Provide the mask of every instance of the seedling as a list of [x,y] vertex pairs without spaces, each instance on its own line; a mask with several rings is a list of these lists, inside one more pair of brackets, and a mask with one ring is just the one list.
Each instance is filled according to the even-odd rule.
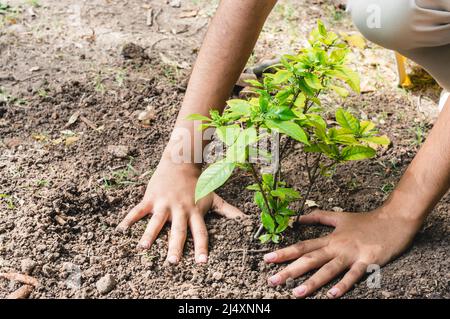
[[[271,241],[277,243],[282,239],[282,235],[292,220],[304,212],[307,201],[313,187],[321,176],[332,176],[337,165],[350,161],[364,160],[376,156],[376,148],[381,145],[388,145],[391,141],[385,136],[379,136],[374,123],[360,120],[352,114],[342,108],[333,108],[336,121],[329,121],[323,116],[330,110],[322,104],[320,99],[323,93],[333,91],[344,99],[349,95],[349,89],[359,93],[360,89],[359,75],[346,64],[349,48],[335,33],[327,31],[323,23],[319,21],[318,26],[310,35],[308,48],[301,49],[296,55],[284,55],[272,74],[264,74],[262,82],[251,80],[247,82],[255,88],[255,98],[229,100],[222,115],[213,109],[210,113],[210,118],[196,114],[190,115],[188,119],[202,121],[201,129],[212,127],[216,129],[217,136],[226,147],[225,156],[209,166],[200,176],[195,191],[195,201],[199,200],[223,185],[237,168],[249,171],[256,182],[246,188],[254,192],[254,201],[261,211],[261,223],[265,233],[258,237],[263,243]],[[305,155],[305,163],[301,169],[306,170],[307,186],[301,193],[282,180],[281,163],[292,142],[299,142]],[[274,145],[284,144],[278,149],[279,159],[270,173],[260,171],[260,162],[254,160],[254,155],[258,150],[255,145],[269,135],[275,136]],[[293,211],[292,204],[299,200],[299,210]]]
[[125,168],[112,171],[110,178],[106,177],[103,178],[103,187],[108,190],[114,188],[137,184],[139,182],[133,180],[138,174],[136,170],[132,165],[134,158],[132,156],[129,161]]
[[4,202],[8,208],[9,209],[14,209],[15,207],[12,196],[7,194],[1,193],[0,196],[0,200]]

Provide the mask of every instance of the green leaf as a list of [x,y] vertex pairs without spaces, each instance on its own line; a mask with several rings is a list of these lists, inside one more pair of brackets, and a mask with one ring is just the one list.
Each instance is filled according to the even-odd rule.
[[319,79],[315,74],[311,73],[306,73],[304,77],[306,84],[310,87],[316,90],[319,90],[323,88],[323,87]]
[[371,137],[365,137],[358,139],[361,141],[363,141],[371,143],[378,145],[389,145],[390,143],[390,139],[386,136],[373,136]]
[[271,195],[275,197],[279,197],[283,202],[286,198],[290,200],[295,199],[299,199],[300,197],[300,193],[291,188],[280,188],[280,187],[276,189],[271,191]]
[[217,127],[216,132],[216,133],[220,140],[228,146],[234,144],[238,137],[241,132],[241,130],[240,126],[236,125],[229,125],[227,126],[223,126]]
[[339,95],[344,98],[348,96],[349,94],[348,90],[344,88],[338,86],[332,85],[330,85],[330,88],[334,91]]
[[247,186],[246,189],[249,190],[256,191],[260,191],[259,186],[258,184],[254,184]]
[[294,106],[299,108],[303,108],[305,106],[306,98],[305,94],[301,93],[300,93],[294,103]]
[[243,81],[249,84],[254,87],[263,88],[262,82],[261,84],[259,81],[251,79],[250,79]]
[[262,179],[263,183],[269,187],[269,188],[273,188],[272,187],[274,183],[274,178],[272,174],[264,173],[266,174],[262,174]]
[[289,80],[290,77],[292,77],[292,73],[287,70],[281,70],[276,73],[275,74],[273,78],[273,84],[282,84]]
[[194,120],[206,121],[210,122],[212,120],[208,117],[200,114],[191,114],[185,118],[187,119],[185,120],[191,120],[196,121]]
[[369,121],[361,121],[360,126],[360,132],[358,132],[362,135],[370,133],[371,131],[375,129],[375,124],[373,122]]
[[278,107],[272,110],[272,112],[268,114],[273,114],[275,118],[273,119],[285,121],[290,120],[296,117],[294,113],[290,108],[286,106],[281,106],[283,107]]
[[281,209],[279,213],[285,216],[295,216],[296,214],[296,212],[288,208],[285,208]]
[[356,133],[359,132],[360,126],[358,119],[356,119],[353,115],[346,111],[341,108],[340,108],[336,110],[336,120],[339,124],[339,125]]
[[306,146],[304,147],[304,151],[307,152],[314,153],[318,153],[322,152],[322,151],[318,144],[312,144],[314,145]]
[[203,172],[200,176],[197,182],[195,192],[195,202],[206,196],[224,184],[228,179],[231,175],[236,165],[235,163],[230,162],[222,160],[211,165],[206,169]]
[[289,86],[287,89],[282,90],[278,92],[275,96],[278,101],[278,104],[281,105],[285,103],[287,103],[286,102],[292,94],[292,90]]
[[259,239],[263,244],[266,243],[272,239],[272,234],[263,234],[265,235],[261,235],[259,238]]
[[289,136],[298,141],[303,143],[307,145],[309,145],[309,144],[308,138],[304,130],[297,124],[293,122],[289,121],[266,120],[265,123],[268,128],[276,130]]
[[360,93],[360,79],[358,73],[345,66],[341,66],[329,72],[332,74],[332,75],[346,82],[355,92]]
[[318,30],[320,35],[324,37],[326,37],[327,36],[327,32],[326,27],[325,27],[323,22],[320,20],[318,20]]
[[258,138],[257,132],[254,126],[240,131],[238,136],[234,143],[228,148],[227,153],[227,160],[233,162],[238,162],[240,163],[245,162],[247,155],[247,146],[257,142]]
[[272,234],[271,238],[272,242],[278,244],[280,241],[280,236],[276,234]]
[[254,200],[255,204],[259,207],[261,211],[266,211],[267,213],[267,206],[265,204],[264,198],[261,192],[259,191],[257,191],[254,195]]
[[264,227],[268,232],[273,233],[274,233],[275,229],[275,224],[274,220],[270,214],[264,211],[261,214],[261,221]]
[[234,99],[226,101],[228,106],[229,106],[229,110],[234,113],[236,113],[245,116],[249,115],[251,110],[251,105],[248,101],[240,99]]
[[284,231],[289,225],[289,216],[283,215],[277,215],[276,214],[275,219],[278,225],[275,230],[275,233],[280,233]]
[[376,152],[373,148],[364,146],[346,146],[342,151],[341,155],[341,159],[347,161],[361,160],[371,158],[375,156]]

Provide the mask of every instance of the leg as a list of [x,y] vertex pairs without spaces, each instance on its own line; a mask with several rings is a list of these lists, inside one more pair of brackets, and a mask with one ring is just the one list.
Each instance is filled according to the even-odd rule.
[[[450,90],[450,68],[446,67],[450,64],[450,1],[434,0],[350,0],[350,6],[353,20],[363,35],[370,40],[382,46],[393,50],[421,65],[425,69],[436,79],[443,88]],[[399,63],[401,68],[403,63]],[[404,70],[399,70],[401,74]]]

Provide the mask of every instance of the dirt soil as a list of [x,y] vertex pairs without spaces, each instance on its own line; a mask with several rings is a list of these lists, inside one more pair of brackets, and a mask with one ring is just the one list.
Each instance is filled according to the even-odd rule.
[[[241,173],[220,189],[219,194],[253,218],[245,221],[227,220],[212,214],[206,216],[211,245],[209,266],[194,266],[191,238],[187,243],[183,260],[177,267],[164,264],[167,245],[167,226],[149,252],[140,253],[134,248],[147,223],[141,220],[128,234],[115,233],[115,227],[131,207],[140,201],[146,184],[158,162],[182,101],[190,69],[217,1],[182,1],[179,9],[174,1],[43,1],[7,1],[13,10],[0,16],[0,192],[0,272],[29,273],[41,282],[31,293],[30,298],[291,298],[292,287],[270,288],[266,279],[282,266],[268,266],[262,260],[263,252],[277,247],[273,245],[264,246],[250,239],[258,225],[256,206],[252,205],[251,193],[241,186],[252,183],[250,177]],[[310,197],[323,208],[360,212],[372,210],[382,203],[412,159],[432,125],[439,89],[423,72],[416,72],[414,89],[408,91],[396,88],[396,75],[391,53],[370,43],[365,49],[354,49],[355,64],[363,75],[363,94],[351,97],[343,106],[375,121],[394,144],[373,160],[363,163],[353,163],[338,169],[336,175],[319,183]],[[411,249],[381,270],[381,287],[369,288],[363,280],[344,298],[450,298],[450,199],[448,195],[441,200],[417,236]],[[297,1],[281,1],[268,21],[249,64],[289,51],[303,44],[305,36],[319,17],[338,31],[355,32],[344,12],[329,1],[308,0],[299,5]],[[332,229],[315,226],[301,226],[288,231],[281,246],[327,234]],[[298,150],[294,149],[286,160],[285,172],[289,182],[301,188],[305,179],[298,169],[303,159]],[[19,283],[0,279],[0,299],[20,287]],[[331,283],[311,297],[324,299]],[[336,105],[335,96],[327,102],[331,109]],[[142,111],[148,114],[149,121],[142,121]],[[295,281],[301,283],[305,276]]]

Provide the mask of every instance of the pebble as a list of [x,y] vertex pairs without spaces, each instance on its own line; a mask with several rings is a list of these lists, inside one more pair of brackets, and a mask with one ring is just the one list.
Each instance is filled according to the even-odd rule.
[[286,281],[286,288],[291,289],[295,287],[295,280],[291,278],[288,278]]
[[124,145],[108,145],[107,149],[108,153],[109,153],[118,158],[125,158],[129,155],[130,151],[128,147]]
[[36,262],[29,258],[28,258],[21,260],[21,269],[23,273],[27,274],[31,274],[34,269],[36,266]]
[[117,282],[114,276],[110,274],[107,274],[99,280],[97,281],[96,286],[97,289],[100,294],[106,294],[113,290],[116,287],[117,283]]
[[181,0],[170,0],[169,3],[170,6],[174,8],[180,8],[181,6]]
[[391,293],[387,291],[382,291],[381,293],[384,298],[388,299],[392,297],[392,293]]
[[219,272],[214,272],[212,276],[213,279],[217,281],[221,281],[223,278],[223,273]]

